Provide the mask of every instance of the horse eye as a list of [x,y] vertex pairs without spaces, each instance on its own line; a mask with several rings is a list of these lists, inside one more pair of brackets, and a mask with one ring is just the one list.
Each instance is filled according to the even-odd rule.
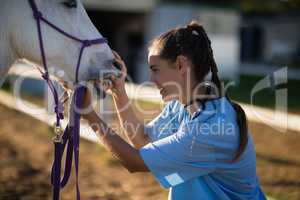
[[61,3],[63,4],[63,5],[68,8],[76,8],[77,6],[77,1],[75,0],[69,0]]

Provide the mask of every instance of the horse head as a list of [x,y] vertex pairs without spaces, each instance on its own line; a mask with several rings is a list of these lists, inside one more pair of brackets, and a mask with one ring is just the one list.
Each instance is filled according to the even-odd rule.
[[[10,0],[4,0],[0,9],[1,26],[0,37],[1,48],[0,59],[1,60],[0,73],[2,79],[12,62],[19,59],[25,59],[42,66],[42,60],[36,22],[31,8],[28,1]],[[79,0],[35,0],[38,9],[42,14],[44,18],[70,35],[83,40],[97,39],[103,37],[91,22],[82,4]],[[54,76],[56,71],[61,70],[65,73],[60,73],[60,78],[68,82],[75,82],[75,75],[76,67],[82,43],[65,36],[45,23],[41,22],[41,28],[46,59],[48,67],[54,70]],[[101,44],[92,45],[84,49],[78,74],[79,81],[87,81],[102,78],[112,73],[119,73],[113,64],[114,58],[112,51],[106,42]]]

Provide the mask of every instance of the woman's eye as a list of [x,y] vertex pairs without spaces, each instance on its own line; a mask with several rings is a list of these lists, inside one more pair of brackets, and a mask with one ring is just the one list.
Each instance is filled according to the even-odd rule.
[[77,1],[75,0],[69,0],[61,3],[63,4],[63,5],[68,8],[76,8],[77,6]]

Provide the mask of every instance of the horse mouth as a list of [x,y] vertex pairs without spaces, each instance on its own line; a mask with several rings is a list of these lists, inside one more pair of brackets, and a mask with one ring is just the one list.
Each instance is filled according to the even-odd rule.
[[121,73],[117,71],[110,71],[108,72],[94,75],[89,78],[89,82],[92,82],[96,91],[98,96],[102,99],[104,99],[106,96],[107,92],[111,86],[113,84],[111,80],[111,76],[121,77]]
[[111,81],[111,80],[106,79],[104,80],[92,81],[94,85],[94,87],[96,91],[98,97],[100,97],[100,99],[104,99],[106,96],[108,90],[108,86],[113,83]]

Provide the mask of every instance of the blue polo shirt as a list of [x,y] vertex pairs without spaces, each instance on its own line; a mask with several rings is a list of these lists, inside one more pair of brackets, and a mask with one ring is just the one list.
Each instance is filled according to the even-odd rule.
[[164,108],[158,117],[145,126],[145,131],[152,141],[140,149],[140,154],[146,164],[159,183],[165,188],[169,188],[169,200],[241,200],[247,199],[251,200],[266,199],[260,187],[256,173],[256,157],[252,139],[250,135],[246,149],[238,161],[232,162],[238,148],[240,139],[235,110],[225,96],[223,98],[207,101],[204,107],[200,109],[192,115],[176,100],[170,101]]

